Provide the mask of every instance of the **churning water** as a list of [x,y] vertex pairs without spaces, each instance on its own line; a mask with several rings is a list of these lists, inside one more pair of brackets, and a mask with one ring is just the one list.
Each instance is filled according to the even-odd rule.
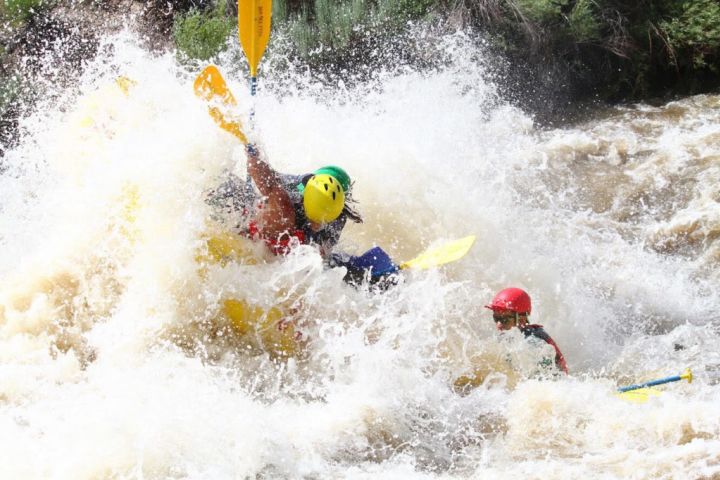
[[[237,47],[217,61],[240,104],[239,114],[274,166],[283,172],[304,173],[325,164],[340,164],[350,172],[365,223],[346,228],[339,249],[355,254],[379,244],[397,260],[407,260],[427,248],[470,234],[478,236],[472,251],[459,261],[438,269],[406,272],[397,286],[381,294],[344,285],[342,269],[326,270],[314,249],[301,246],[285,258],[262,257],[255,262],[203,263],[207,236],[221,230],[204,198],[229,170],[244,174],[244,151],[234,138],[216,126],[191,88],[195,73],[180,68],[172,56],[152,57],[126,35],[106,39],[114,54],[92,63],[76,89],[59,92],[22,122],[18,145],[5,155],[0,191],[0,478],[134,479],[327,478],[718,478],[720,474],[720,392],[715,381],[720,358],[720,96],[697,96],[659,106],[640,105],[597,112],[593,119],[570,127],[543,131],[529,115],[499,99],[489,66],[462,35],[444,37],[436,47],[445,60],[434,69],[388,68],[352,85],[320,83],[301,69],[262,74],[258,97],[250,98]],[[533,296],[533,321],[543,324],[563,350],[572,374],[544,381],[532,375],[536,360],[519,334],[498,335],[483,305],[505,286],[522,286]],[[219,311],[228,297],[289,313],[304,336],[305,348],[289,360],[270,356],[253,334],[239,335]],[[627,403],[614,395],[616,386],[679,373],[692,367],[696,381],[665,385],[664,394],[644,404]],[[472,371],[484,371],[487,380],[467,395],[454,392],[453,379]],[[114,82],[120,76],[134,80],[125,94]]]

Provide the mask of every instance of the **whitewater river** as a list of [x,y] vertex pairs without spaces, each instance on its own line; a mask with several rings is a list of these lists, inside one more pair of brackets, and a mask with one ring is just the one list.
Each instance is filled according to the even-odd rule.
[[[217,61],[239,103],[238,114],[274,166],[283,172],[304,173],[325,164],[341,164],[355,180],[355,196],[366,223],[346,227],[339,249],[354,254],[379,244],[397,260],[408,260],[428,248],[474,233],[478,240],[465,258],[442,268],[404,273],[399,285],[380,295],[342,283],[343,269],[326,270],[314,249],[301,246],[285,259],[257,253],[252,262],[204,262],[207,238],[226,230],[204,199],[229,170],[244,175],[245,153],[234,138],[216,126],[191,87],[198,68],[181,67],[172,55],[152,57],[125,34],[106,39],[108,53],[90,65],[76,89],[56,90],[21,125],[17,146],[7,152],[0,175],[0,479],[482,478],[487,479],[707,479],[720,477],[720,113],[720,96],[696,96],[657,106],[637,105],[599,111],[574,126],[542,129],[527,113],[499,99],[491,68],[461,34],[434,44],[446,56],[442,65],[424,73],[399,65],[353,85],[321,83],[301,69],[280,71],[279,61],[261,71],[259,95],[252,101],[237,46]],[[571,375],[547,379],[536,378],[534,353],[518,332],[499,336],[484,306],[497,290],[509,286],[524,287],[534,299],[532,321],[543,324],[564,352]],[[289,312],[306,345],[290,360],[269,355],[256,334],[239,335],[220,311],[228,298]],[[663,394],[641,405],[614,396],[617,386],[680,373],[690,366],[695,380],[664,385]],[[453,379],[472,371],[484,372],[485,382],[471,392],[455,393]],[[114,81],[121,76],[133,79],[124,92]]]

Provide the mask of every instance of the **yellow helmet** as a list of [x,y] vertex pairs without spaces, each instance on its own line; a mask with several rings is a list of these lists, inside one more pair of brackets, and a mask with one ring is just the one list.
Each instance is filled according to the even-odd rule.
[[326,174],[316,174],[311,177],[305,186],[303,193],[303,203],[306,216],[310,221],[318,223],[328,223],[333,221],[339,216],[343,209],[345,201],[345,193],[340,183],[333,176]]

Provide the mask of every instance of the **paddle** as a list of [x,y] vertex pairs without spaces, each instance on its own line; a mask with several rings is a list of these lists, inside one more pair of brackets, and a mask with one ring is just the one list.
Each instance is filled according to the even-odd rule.
[[251,95],[255,95],[257,84],[257,70],[260,60],[263,55],[268,43],[270,35],[272,3],[272,0],[238,0],[238,29],[239,39],[249,63],[251,82]]
[[[267,46],[270,34],[272,0],[238,0],[238,30],[239,40],[249,63],[251,79],[251,95],[255,96],[257,84],[257,68]],[[220,72],[214,65],[208,65],[195,80],[194,87],[196,95],[208,101],[212,101],[222,105],[209,105],[209,113],[219,126],[233,135],[244,144],[248,143],[247,138],[243,131],[241,122],[230,114],[222,111],[221,107],[235,107],[237,103]]]
[[471,235],[463,238],[426,251],[415,258],[403,263],[399,266],[392,261],[387,253],[383,251],[381,247],[374,247],[360,256],[351,258],[345,265],[350,268],[362,271],[371,270],[373,277],[394,273],[401,269],[415,268],[420,269],[426,269],[438,266],[458,260],[466,254],[475,241],[475,236]]
[[412,268],[425,269],[449,263],[460,259],[467,253],[473,244],[476,238],[474,234],[429,250],[412,259],[401,264],[399,268],[404,269]]
[[661,395],[662,391],[652,388],[639,388],[641,389],[632,390],[624,392],[617,392],[614,394],[623,400],[633,403],[640,404],[646,403],[651,397],[657,397]]
[[208,65],[198,76],[194,83],[194,91],[197,96],[209,102],[215,103],[208,106],[208,110],[212,118],[220,127],[233,135],[244,144],[248,143],[247,139],[242,129],[241,121],[232,117],[230,113],[223,113],[220,107],[234,107],[237,103],[220,72],[215,65]]
[[688,367],[682,374],[674,376],[667,377],[638,384],[618,388],[618,392],[622,393],[654,386],[663,384],[673,382],[679,381],[684,379],[691,383],[693,378],[691,370]]

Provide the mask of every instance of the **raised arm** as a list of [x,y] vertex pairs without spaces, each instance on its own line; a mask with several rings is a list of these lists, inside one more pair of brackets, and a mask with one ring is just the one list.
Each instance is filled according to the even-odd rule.
[[263,208],[259,209],[257,219],[262,234],[268,238],[277,239],[283,234],[296,230],[295,212],[289,194],[282,186],[279,174],[266,162],[262,158],[254,145],[248,144],[247,151],[248,158],[247,165],[247,171],[262,195],[267,199]]

